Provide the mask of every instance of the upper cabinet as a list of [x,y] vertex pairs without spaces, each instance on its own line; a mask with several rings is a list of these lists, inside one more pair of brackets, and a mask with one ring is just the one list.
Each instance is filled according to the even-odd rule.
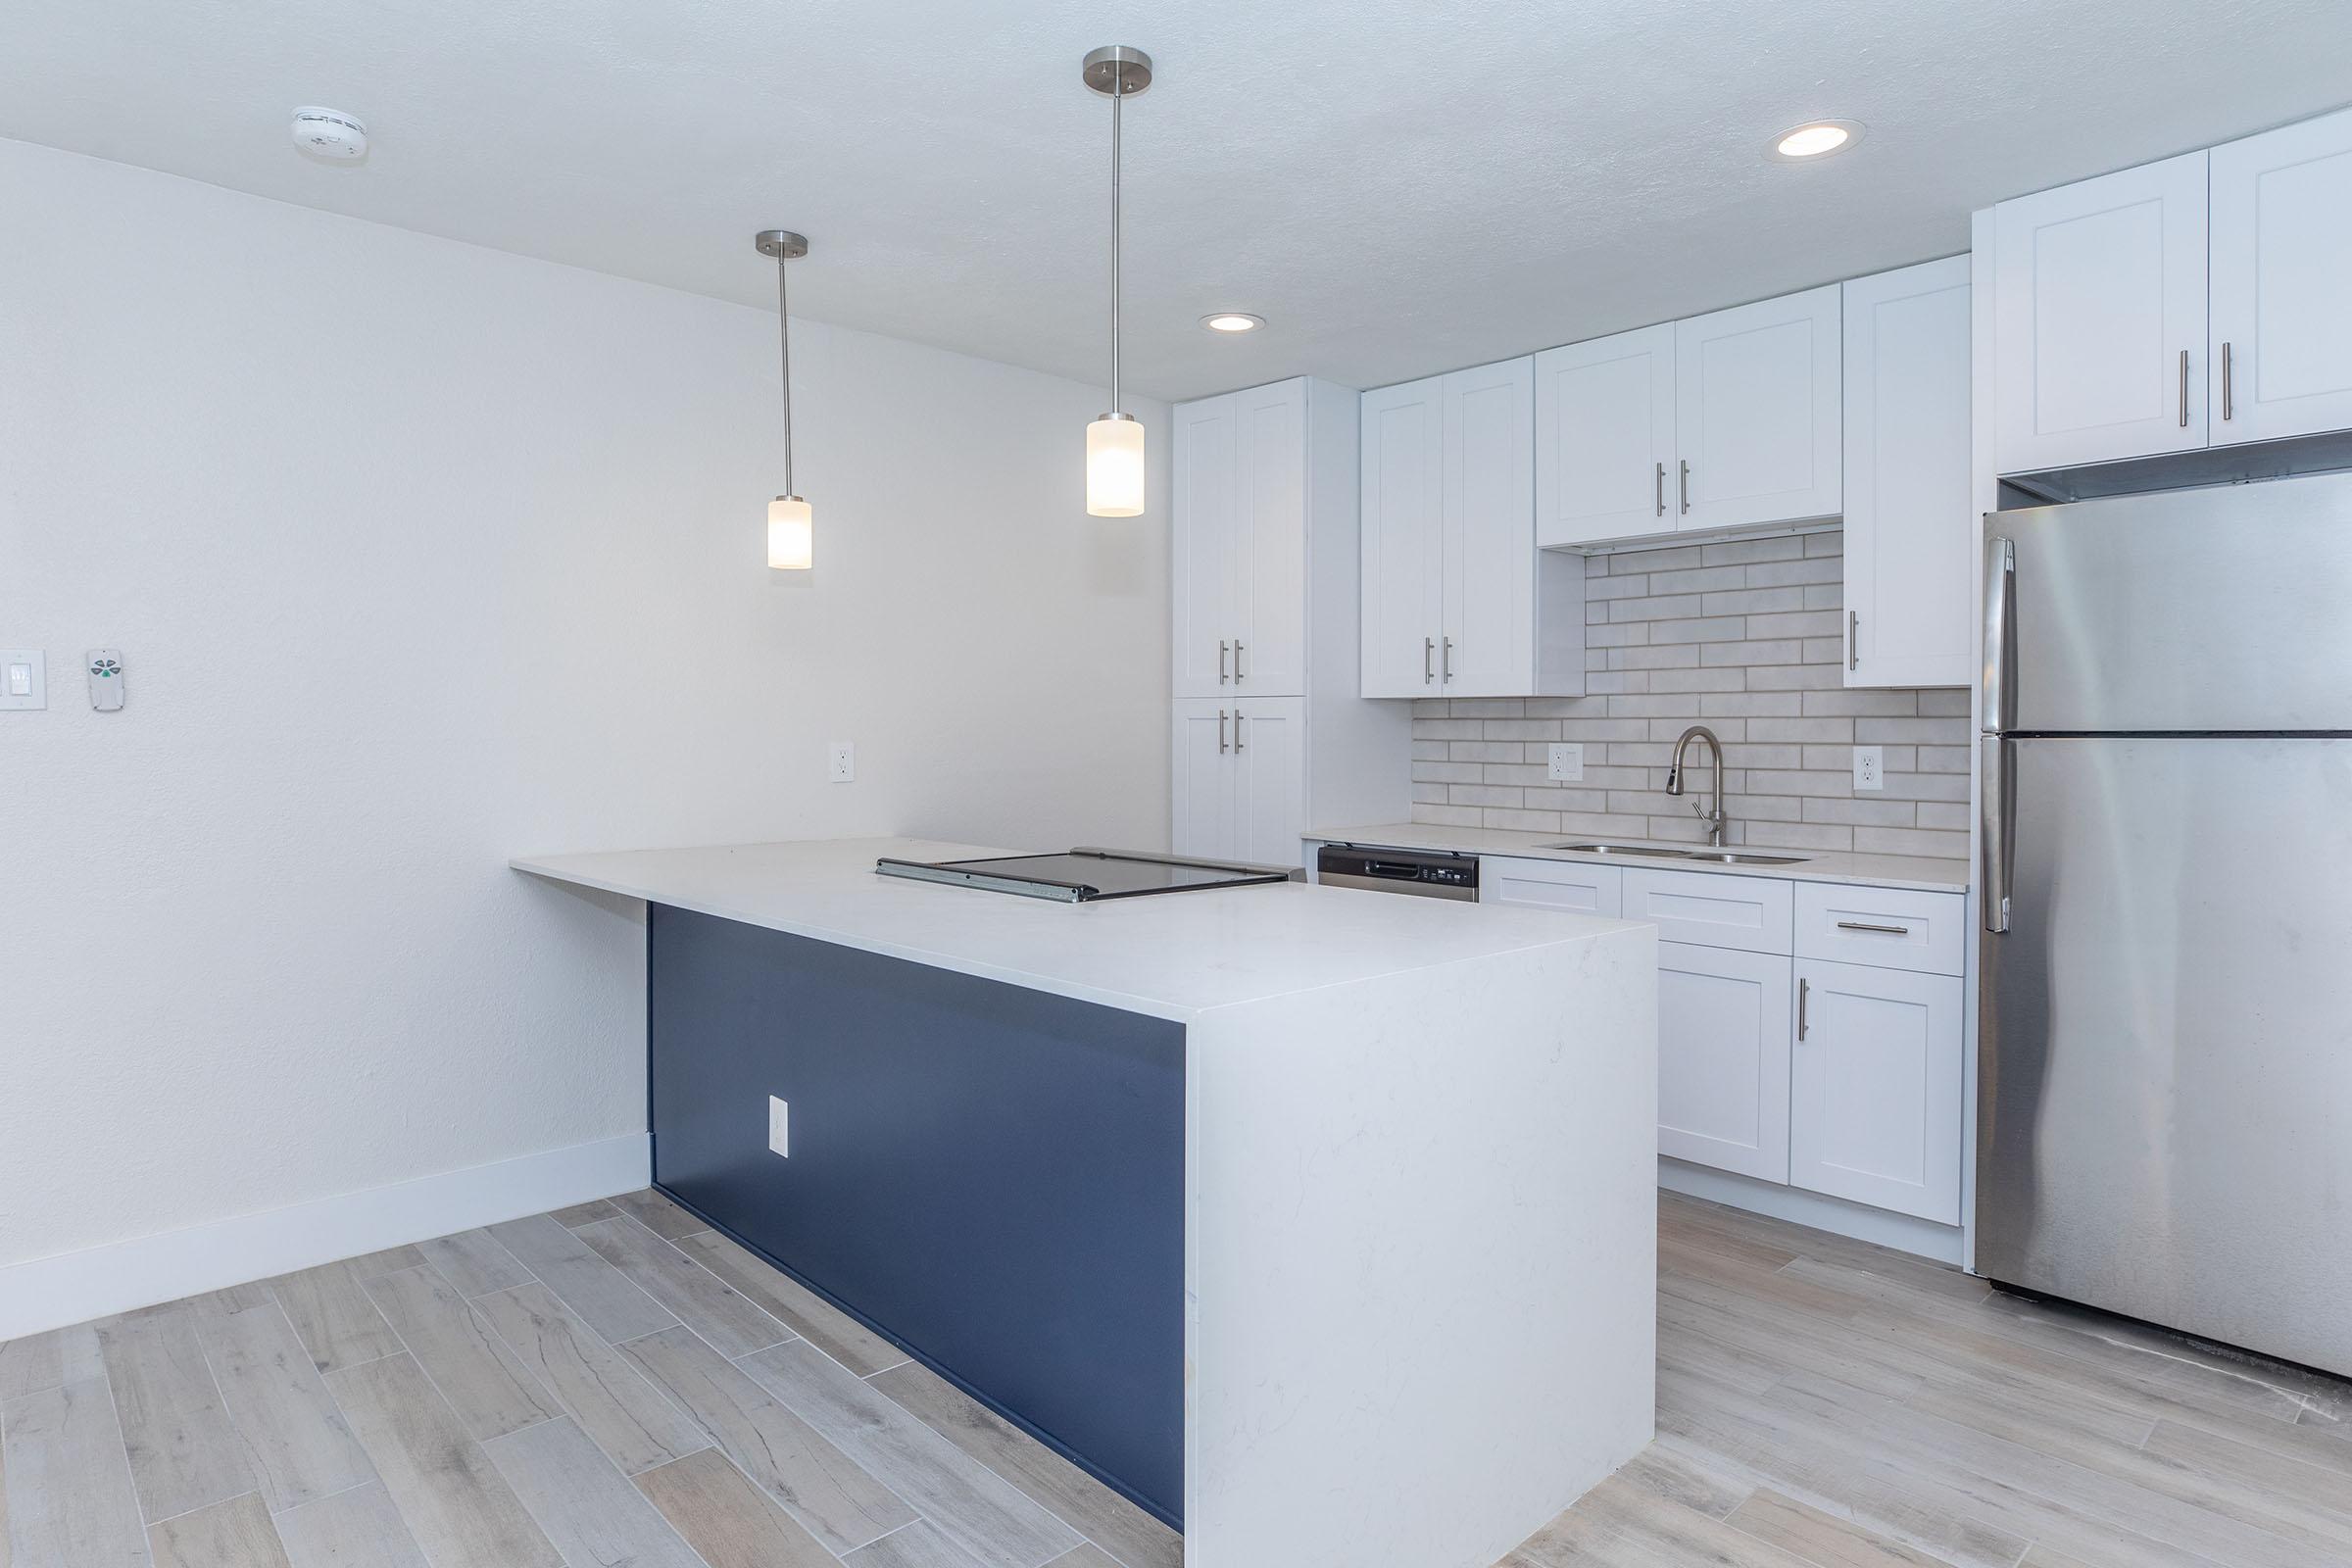
[[2215,148],[2210,155],[2211,265],[2209,375],[2212,440],[2216,446],[2352,427],[2352,113],[2341,113]]
[[1677,414],[1675,387],[1676,326],[1664,323],[1535,355],[1537,543],[1545,547],[1671,533],[1676,527]]
[[2025,473],[2352,428],[2352,296],[2340,284],[2352,271],[2352,112],[2343,112],[2196,153],[2000,204],[1993,210],[1995,462],[2002,473]]
[[1850,281],[1843,285],[1844,685],[1851,687],[1963,686],[1976,679],[1970,587],[1979,527],[1971,498],[1971,267],[1964,255]]
[[1834,285],[1536,355],[1538,545],[1551,547],[1619,542],[1683,530],[1713,530],[1835,516],[1840,510],[1840,296]]
[[1675,326],[1679,528],[1715,529],[1838,515],[1840,510],[1840,290],[1834,285],[1683,320]]
[[2196,153],[1999,204],[1995,209],[1995,334],[1998,465],[2003,471],[2028,471],[2185,450],[2206,445],[2206,154]]
[[1307,518],[1305,381],[1292,380],[1179,406],[1175,415],[1176,513],[1173,530],[1173,692],[1180,697],[1292,696],[1305,692]]
[[1362,400],[1362,696],[1369,697],[1582,695],[1584,682],[1582,560],[1537,552],[1533,478],[1534,365],[1523,358],[1366,393]]

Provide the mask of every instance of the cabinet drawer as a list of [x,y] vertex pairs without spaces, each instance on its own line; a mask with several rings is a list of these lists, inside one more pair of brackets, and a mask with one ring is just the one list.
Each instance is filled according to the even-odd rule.
[[1791,952],[1792,902],[1790,882],[1761,877],[1645,869],[1623,870],[1623,917],[1657,923],[1661,940],[1726,949],[1788,955]]
[[1964,895],[1813,883],[1796,884],[1795,952],[1801,957],[1958,976],[1964,969],[1966,905]]
[[1481,901],[1553,908],[1573,912],[1613,917],[1622,911],[1623,871],[1617,867],[1585,863],[1490,857],[1481,858]]

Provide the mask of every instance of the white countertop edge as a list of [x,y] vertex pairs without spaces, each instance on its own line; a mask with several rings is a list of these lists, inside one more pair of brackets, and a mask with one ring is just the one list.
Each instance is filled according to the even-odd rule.
[[[1347,987],[1373,978],[1437,970],[1552,947],[1572,945],[1647,929],[1642,923],[1607,917],[1578,916],[1585,930],[1498,946],[1480,953],[1403,964],[1370,974],[1285,988],[1202,1005],[1181,1004],[1146,994],[1094,985],[1062,975],[999,963],[854,930],[755,909],[650,885],[642,880],[604,873],[576,862],[605,857],[594,853],[511,857],[509,868],[522,873],[939,968],[1181,1023],[1269,1001]],[[1172,898],[1207,899],[1231,896],[1220,892],[1171,894]],[[813,845],[846,841],[801,841]]]
[[[1302,836],[1306,842],[1433,851],[1452,851],[1479,855],[1936,892],[1966,893],[1970,880],[1970,864],[1965,860],[1757,846],[1730,846],[1735,852],[1801,858],[1792,864],[1731,864],[1704,860],[1572,852],[1546,847],[1574,835],[1411,823],[1387,823],[1364,826],[1311,830]],[[1606,840],[1631,846],[1691,847],[1630,837]]]

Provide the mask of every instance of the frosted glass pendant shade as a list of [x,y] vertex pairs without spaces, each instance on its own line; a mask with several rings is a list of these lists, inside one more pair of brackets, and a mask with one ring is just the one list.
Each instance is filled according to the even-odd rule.
[[1106,415],[1090,423],[1087,429],[1087,510],[1090,515],[1108,517],[1134,517],[1145,512],[1145,436],[1142,424],[1130,416]]
[[813,511],[811,505],[798,496],[780,496],[769,502],[767,514],[767,563],[770,568],[804,570],[813,568]]

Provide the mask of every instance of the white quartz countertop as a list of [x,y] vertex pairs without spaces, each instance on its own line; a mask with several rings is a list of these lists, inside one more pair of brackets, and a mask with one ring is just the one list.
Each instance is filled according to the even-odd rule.
[[[1743,853],[1802,858],[1786,864],[1732,864],[1675,858],[1581,853],[1548,848],[1563,842],[1603,842],[1603,835],[1577,836],[1408,823],[1388,823],[1313,831],[1305,836],[1310,841],[1573,861],[1932,891],[1960,892],[1969,885],[1969,864],[1965,860],[1761,847],[1743,849]],[[1640,846],[1652,841],[1609,838],[1605,842]]]
[[1025,853],[903,837],[515,857],[509,864],[518,871],[1135,1011],[1183,1021],[1209,1010],[1413,970],[1586,941],[1630,927],[1628,922],[1495,906],[1476,906],[1301,884],[1262,885],[1073,905],[876,875],[878,857],[932,860]]

